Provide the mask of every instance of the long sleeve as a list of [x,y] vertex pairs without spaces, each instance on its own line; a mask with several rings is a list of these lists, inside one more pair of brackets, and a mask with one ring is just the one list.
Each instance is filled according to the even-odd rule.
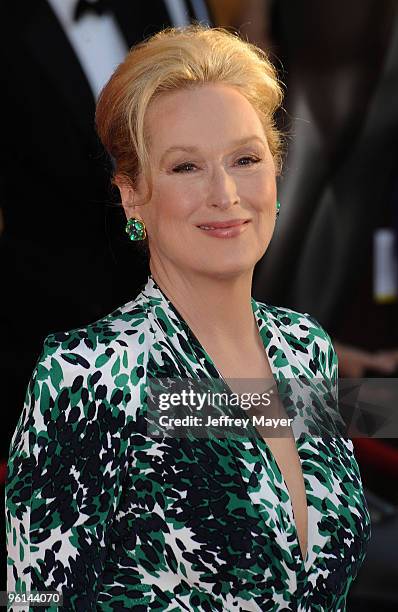
[[[48,336],[28,386],[24,407],[10,445],[6,490],[7,586],[9,591],[33,591],[56,590],[63,595],[63,609],[90,612],[96,610],[96,600],[100,590],[108,543],[109,529],[122,492],[123,481],[126,473],[129,439],[134,428],[134,415],[126,412],[126,405],[132,405],[128,387],[113,385],[114,379],[103,366],[106,362],[119,363],[114,350],[101,345],[89,362],[84,350],[73,350],[78,342],[72,338],[68,350],[65,343]],[[14,608],[19,612],[34,609],[27,606]],[[118,383],[114,364],[112,370]]]

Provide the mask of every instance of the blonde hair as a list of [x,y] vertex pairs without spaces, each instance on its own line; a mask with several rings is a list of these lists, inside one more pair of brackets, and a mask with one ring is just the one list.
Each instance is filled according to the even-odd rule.
[[282,137],[275,125],[274,114],[283,101],[283,91],[275,70],[264,51],[223,28],[213,28],[203,25],[196,24],[180,28],[167,28],[133,47],[115,71],[101,93],[96,107],[96,128],[102,143],[114,161],[114,180],[134,185],[142,171],[146,178],[151,198],[152,188],[148,150],[148,139],[145,133],[145,116],[150,102],[163,93],[210,83],[230,85],[244,95],[258,113],[274,159],[277,173],[281,171],[282,147]]

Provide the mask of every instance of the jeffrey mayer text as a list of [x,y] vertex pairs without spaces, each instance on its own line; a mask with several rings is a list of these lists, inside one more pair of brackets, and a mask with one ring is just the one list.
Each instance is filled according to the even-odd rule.
[[207,421],[201,417],[189,415],[182,418],[178,418],[170,417],[166,415],[162,415],[159,419],[159,424],[162,426],[187,427],[199,427],[203,426],[224,427],[243,427],[247,428],[249,421],[251,420],[253,426],[276,428],[281,427],[290,427],[294,419],[288,418],[268,418],[264,416],[252,416],[251,419],[247,418],[233,418],[226,415],[222,415],[218,417],[207,416]]

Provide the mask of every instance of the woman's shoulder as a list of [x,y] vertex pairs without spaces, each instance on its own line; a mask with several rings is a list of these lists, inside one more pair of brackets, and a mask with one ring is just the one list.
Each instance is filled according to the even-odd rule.
[[308,362],[307,366],[314,376],[322,374],[332,377],[335,381],[337,375],[337,356],[329,333],[313,315],[307,312],[302,312],[283,306],[277,306],[262,302],[256,302],[260,315],[266,322],[270,320],[298,359]]
[[85,373],[113,365],[113,371],[117,370],[133,356],[142,363],[146,333],[149,328],[147,312],[147,305],[141,294],[137,298],[128,302],[95,321],[83,326],[63,331],[52,332],[45,338],[39,363],[45,363],[53,369],[57,367],[56,362],[64,372],[71,369],[76,372],[77,368]]
[[300,334],[302,336],[307,334],[325,341],[329,344],[331,342],[329,334],[319,321],[311,313],[297,311],[285,306],[278,306],[263,302],[255,301],[264,317],[270,316],[277,327],[283,331]]

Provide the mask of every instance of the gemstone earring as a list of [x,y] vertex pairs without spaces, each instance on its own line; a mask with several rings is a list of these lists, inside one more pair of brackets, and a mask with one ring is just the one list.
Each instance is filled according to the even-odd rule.
[[280,212],[281,205],[279,201],[277,199],[276,206],[276,217],[278,217]]
[[125,230],[129,237],[133,241],[138,241],[146,239],[146,230],[145,223],[141,220],[134,217],[128,218],[125,228]]

